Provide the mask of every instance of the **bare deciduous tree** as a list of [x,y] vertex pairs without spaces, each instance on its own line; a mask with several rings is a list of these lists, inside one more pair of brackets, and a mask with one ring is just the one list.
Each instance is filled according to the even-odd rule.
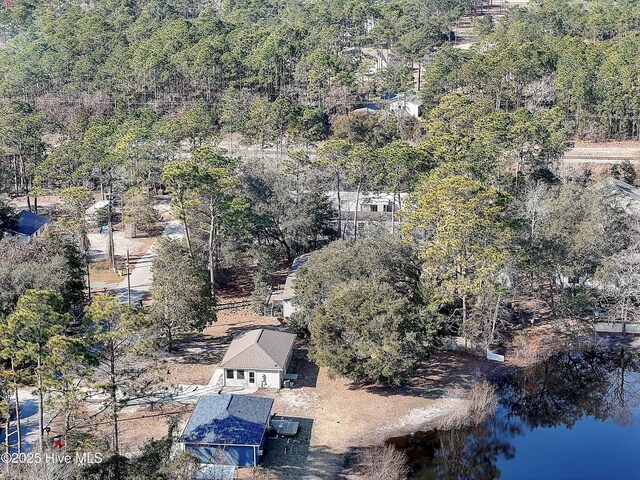
[[408,478],[409,468],[407,465],[407,458],[405,453],[390,445],[376,446],[366,449],[360,456],[359,462],[362,468],[363,477],[367,480],[404,480]]
[[624,323],[637,319],[640,312],[640,244],[636,244],[629,248],[608,258],[599,269],[596,275],[596,281],[602,284],[602,288],[606,296],[605,303],[605,320]]

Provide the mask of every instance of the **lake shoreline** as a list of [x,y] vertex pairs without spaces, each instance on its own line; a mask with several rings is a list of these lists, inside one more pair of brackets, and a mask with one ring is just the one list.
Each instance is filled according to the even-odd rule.
[[[442,430],[437,427],[420,429],[409,433],[387,437],[385,442],[405,451],[411,460],[410,464],[419,469],[419,479],[439,478],[425,473],[434,469],[442,476],[443,459],[441,450],[450,437],[463,438],[477,438],[471,446],[484,442],[485,436],[495,437],[502,452],[487,466],[499,472],[501,468],[524,472],[531,461],[528,450],[513,445],[528,445],[539,436],[544,436],[546,448],[562,451],[569,449],[567,465],[571,465],[571,459],[580,455],[568,447],[575,443],[588,450],[600,448],[604,435],[610,434],[608,441],[613,442],[617,435],[629,436],[627,424],[635,425],[640,414],[640,396],[634,388],[625,385],[625,381],[640,387],[640,353],[636,345],[616,343],[599,348],[589,348],[578,351],[558,352],[547,359],[527,367],[513,369],[510,376],[492,375],[500,396],[498,411],[479,424],[466,426],[452,430]],[[554,437],[548,438],[550,430],[557,431],[556,437],[565,439],[562,448],[551,445]],[[552,477],[565,466],[556,458],[557,465],[546,474]],[[592,437],[587,433],[572,442],[574,428],[579,431],[594,432]],[[618,392],[607,398],[600,392]],[[624,473],[624,461],[622,466],[613,467]],[[500,435],[488,432],[497,428]],[[520,452],[519,457],[515,457],[516,450]],[[501,426],[501,422],[512,427]]]

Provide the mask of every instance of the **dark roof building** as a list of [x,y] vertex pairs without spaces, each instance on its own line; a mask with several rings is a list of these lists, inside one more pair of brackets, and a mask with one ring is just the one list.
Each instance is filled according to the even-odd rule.
[[194,455],[204,464],[221,464],[241,466],[256,466],[262,456],[267,437],[267,432],[273,399],[240,395],[213,395],[201,397],[198,402],[182,433],[180,440],[184,445],[186,451]]
[[8,231],[13,235],[20,236],[26,239],[36,236],[43,230],[49,218],[35,214],[26,210],[22,210],[17,217],[17,224]]

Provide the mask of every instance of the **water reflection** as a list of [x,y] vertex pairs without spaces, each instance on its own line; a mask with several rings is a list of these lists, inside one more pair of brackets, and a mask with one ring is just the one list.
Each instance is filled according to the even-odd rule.
[[[531,368],[518,372],[498,387],[502,399],[496,414],[477,427],[448,431],[425,432],[388,440],[407,453],[414,467],[414,478],[419,480],[436,479],[457,479],[484,480],[501,478],[638,478],[638,448],[640,444],[640,358],[621,352],[602,354],[586,352],[558,355]],[[592,450],[598,454],[598,465],[588,465]],[[610,445],[616,445],[616,451],[608,452]]]
[[627,424],[633,421],[632,409],[639,404],[638,385],[639,360],[637,356],[628,355],[623,353],[598,354],[590,352],[557,355],[545,362],[518,373],[501,387],[502,403],[510,413],[517,416],[527,425],[533,428],[540,427],[555,427],[561,425],[570,428],[585,415],[600,420],[613,419],[620,424]]

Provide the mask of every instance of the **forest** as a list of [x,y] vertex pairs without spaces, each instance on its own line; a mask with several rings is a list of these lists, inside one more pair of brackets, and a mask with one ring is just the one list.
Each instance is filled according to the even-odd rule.
[[[220,314],[220,295],[249,276],[254,315],[264,315],[264,303],[296,256],[314,252],[298,274],[292,327],[309,348],[309,360],[356,385],[400,386],[451,336],[462,337],[485,351],[506,346],[514,322],[532,301],[572,339],[589,334],[598,319],[624,324],[638,320],[638,216],[617,184],[636,185],[636,168],[628,161],[599,174],[563,163],[564,153],[577,141],[640,141],[640,4],[632,0],[537,0],[484,14],[493,3],[480,0],[216,0],[97,0],[91,1],[5,0],[0,7],[0,416],[10,418],[22,387],[36,391],[40,449],[45,443],[46,418],[60,418],[69,449],[94,441],[110,453],[110,462],[65,474],[65,478],[192,478],[192,458],[169,459],[170,440],[146,443],[141,455],[130,459],[119,448],[119,421],[124,408],[158,388],[160,375],[180,336],[213,325]],[[169,197],[169,210],[184,238],[160,238],[155,245],[152,294],[146,306],[123,305],[116,296],[92,294],[87,273],[92,271],[89,239],[97,224],[86,212],[99,199],[109,203],[97,221],[109,237],[107,259],[112,271],[124,269],[125,259],[114,249],[113,230],[132,223],[139,232],[152,232],[165,220],[155,208],[159,197]],[[389,195],[393,205],[386,228],[364,230],[363,221],[342,211],[341,195],[354,194],[356,201],[372,193]],[[54,220],[45,234],[26,244],[11,237],[20,206]],[[105,399],[101,418],[109,432],[87,434],[87,421],[78,413],[89,390]],[[469,49],[457,48],[456,23],[463,16],[470,19],[475,42]],[[420,102],[418,117],[393,107],[393,97]],[[6,478],[26,478],[26,471],[7,469]]]

